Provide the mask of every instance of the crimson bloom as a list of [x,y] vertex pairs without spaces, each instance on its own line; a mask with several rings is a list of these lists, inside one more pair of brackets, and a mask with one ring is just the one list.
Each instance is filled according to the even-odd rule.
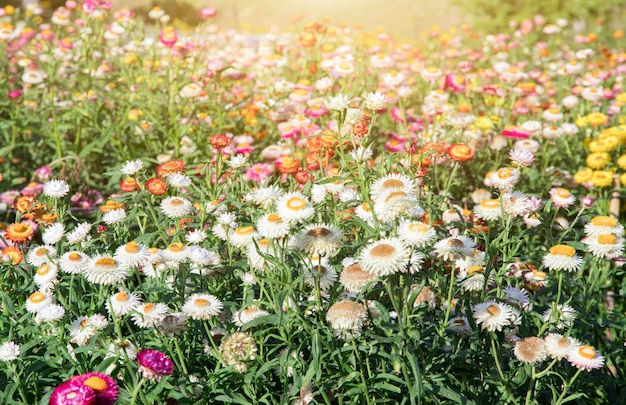
[[170,358],[163,353],[157,350],[144,349],[137,354],[137,361],[140,366],[140,372],[144,378],[160,381],[163,376],[172,374],[173,370],[173,364]]

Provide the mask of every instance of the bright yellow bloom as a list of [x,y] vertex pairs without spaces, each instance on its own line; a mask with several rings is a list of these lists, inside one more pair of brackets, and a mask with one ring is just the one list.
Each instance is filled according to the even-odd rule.
[[592,176],[593,172],[593,170],[589,168],[586,168],[579,171],[574,175],[574,179],[578,184],[582,184],[590,180]]
[[588,123],[588,121],[586,117],[577,117],[575,120],[575,125],[580,128],[586,126]]
[[587,121],[590,125],[595,126],[605,125],[608,120],[607,116],[604,114],[599,112],[595,112],[587,115]]
[[617,161],[617,165],[621,168],[625,170],[626,170],[626,154],[624,154],[618,158]]
[[611,158],[609,154],[605,152],[595,152],[597,153],[592,153],[587,156],[586,161],[587,166],[592,169],[601,169],[605,167],[611,160]]
[[478,129],[482,131],[488,131],[492,129],[493,128],[493,124],[492,120],[488,117],[477,117],[474,122],[474,126]]
[[607,171],[597,170],[599,171],[594,171],[591,177],[590,182],[596,187],[602,188],[611,186],[613,183],[613,177],[611,172]]

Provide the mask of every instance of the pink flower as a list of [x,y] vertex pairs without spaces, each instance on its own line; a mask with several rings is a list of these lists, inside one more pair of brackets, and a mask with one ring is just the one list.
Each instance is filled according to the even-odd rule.
[[261,163],[257,163],[253,165],[246,171],[246,175],[249,180],[257,182],[262,182],[268,178],[271,174],[270,168],[267,164]]
[[526,139],[530,137],[530,135],[524,132],[523,132],[517,128],[510,128],[506,129],[503,129],[501,134],[505,137],[509,138],[522,139]]
[[170,358],[163,353],[157,350],[143,349],[137,355],[137,361],[140,366],[140,372],[144,378],[160,381],[163,376],[172,374],[173,370],[173,364]]
[[71,380],[69,380],[55,388],[50,398],[49,405],[94,405],[96,400],[96,393],[92,388]]
[[205,7],[200,10],[200,16],[204,19],[208,19],[216,16],[217,12],[217,10],[213,7]]
[[71,378],[68,382],[91,388],[95,394],[95,405],[113,405],[117,400],[119,393],[119,388],[113,378],[106,374],[98,372],[89,372]]
[[9,91],[8,95],[9,99],[16,99],[22,96],[23,95],[23,91],[19,89],[15,90]]

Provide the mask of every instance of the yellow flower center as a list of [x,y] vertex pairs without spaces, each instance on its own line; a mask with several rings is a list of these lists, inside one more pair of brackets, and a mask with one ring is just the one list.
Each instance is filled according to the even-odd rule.
[[115,297],[116,301],[121,302],[126,302],[129,298],[128,294],[127,294],[124,292],[119,292]]
[[584,345],[578,349],[578,354],[582,357],[588,359],[592,359],[596,357],[596,351],[592,346]]
[[549,250],[551,255],[562,255],[570,257],[572,257],[575,255],[576,251],[575,249],[569,246],[565,245],[558,245],[551,247]]
[[542,280],[545,279],[546,275],[546,273],[542,271],[533,271],[533,275],[534,279]]
[[38,303],[43,302],[45,298],[45,294],[44,294],[41,292],[36,292],[32,294],[31,294],[29,298],[29,301],[32,303]]
[[424,233],[428,231],[428,226],[423,223],[419,222],[414,222],[416,223],[411,223],[408,228],[410,232],[419,233]]
[[210,301],[206,299],[201,298],[197,298],[199,299],[194,300],[194,304],[199,307],[205,307],[209,306]]
[[41,257],[46,255],[48,251],[46,248],[41,247],[36,250],[35,255]]
[[180,199],[177,198],[170,200],[170,205],[175,206],[179,206],[183,205],[183,201]]
[[75,252],[73,252],[68,255],[68,259],[73,262],[76,262],[81,261],[82,257],[79,253]]
[[91,376],[83,382],[83,384],[97,391],[101,391],[106,389],[107,388],[107,384],[105,380],[99,377],[95,376]]
[[499,307],[496,305],[490,305],[487,309],[487,311],[490,315],[495,317],[496,316],[500,315],[501,311]]
[[390,188],[402,188],[406,185],[403,182],[397,179],[389,179],[382,183],[383,188],[387,189]]
[[274,213],[272,213],[268,215],[268,221],[273,222],[281,222],[281,220],[280,216]]
[[107,257],[103,257],[96,260],[95,265],[101,267],[114,268],[117,264],[115,260],[115,259]]
[[406,193],[402,191],[393,191],[395,192],[391,192],[385,200],[385,202],[389,202],[391,200],[395,198],[400,197],[406,196]]
[[304,209],[306,206],[306,202],[304,199],[297,197],[293,197],[288,200],[286,205],[288,209],[292,210],[293,211],[298,211]]
[[616,235],[612,234],[600,234],[597,239],[598,243],[610,245],[611,244],[616,244],[616,239],[617,241]]
[[154,303],[151,303],[144,305],[143,310],[144,313],[150,313],[155,309],[156,305]]
[[385,258],[386,257],[392,256],[396,251],[396,249],[392,246],[388,244],[380,244],[376,246],[371,250],[371,255],[377,257]]
[[37,269],[37,275],[42,276],[47,275],[50,269],[50,265],[47,263],[46,263],[42,265]]
[[254,232],[254,228],[251,226],[248,226],[244,227],[240,227],[235,230],[235,233],[240,236],[245,236],[250,235]]
[[30,228],[26,225],[21,223],[18,223],[13,226],[13,231],[16,233],[27,233],[29,229]]
[[470,266],[467,271],[467,275],[470,276],[474,274],[475,273],[481,273],[485,270],[480,266]]
[[270,239],[262,239],[257,242],[258,246],[263,248],[269,246],[270,242]]
[[596,216],[591,221],[592,225],[596,226],[611,227],[615,227],[617,224],[617,219],[612,217],[606,216]]
[[362,209],[366,212],[370,212],[371,210],[370,205],[367,203],[365,202],[361,204]]
[[137,243],[133,241],[129,242],[128,242],[125,247],[125,251],[128,253],[136,253],[139,251],[139,247]]
[[487,209],[496,209],[500,207],[500,202],[497,200],[493,199],[490,199],[486,200],[482,200],[480,204],[482,208]]
[[567,198],[572,194],[566,189],[562,188],[558,188],[556,194],[561,198]]
[[512,173],[511,174],[511,170],[507,168],[502,168],[504,169],[499,169],[497,172],[497,176],[501,179],[506,179],[510,177]]
[[172,252],[179,252],[183,251],[184,247],[184,245],[183,244],[179,242],[174,242],[176,243],[173,243],[168,246],[168,250]]

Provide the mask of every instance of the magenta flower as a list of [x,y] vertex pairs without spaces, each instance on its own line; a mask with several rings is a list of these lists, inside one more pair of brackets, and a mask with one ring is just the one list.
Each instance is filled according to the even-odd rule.
[[91,388],[78,382],[72,380],[68,380],[54,389],[50,398],[49,405],[95,405],[96,401],[96,392]]
[[113,378],[106,374],[98,372],[91,372],[83,374],[71,378],[68,382],[73,382],[91,388],[95,394],[95,405],[113,405],[117,400],[119,393],[119,388]]
[[137,354],[137,361],[140,366],[140,372],[144,378],[160,381],[163,376],[172,374],[173,370],[173,364],[170,358],[166,355],[158,350],[144,349]]

